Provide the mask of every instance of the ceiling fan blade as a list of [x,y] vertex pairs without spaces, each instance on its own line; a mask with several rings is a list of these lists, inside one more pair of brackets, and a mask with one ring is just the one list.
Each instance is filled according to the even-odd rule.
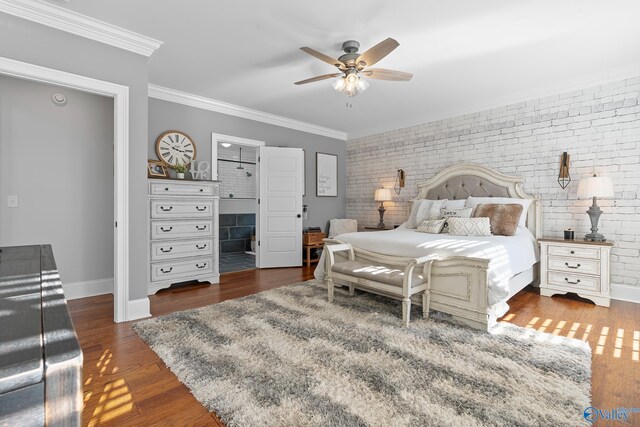
[[355,63],[364,62],[366,66],[371,66],[378,62],[390,53],[399,46],[399,43],[395,40],[391,38],[388,38],[374,46],[359,56]]
[[295,83],[296,85],[300,85],[310,83],[327,79],[334,77],[337,77],[343,74],[341,73],[333,73],[331,74],[327,74],[318,76],[304,80],[296,82]]
[[346,66],[340,61],[329,56],[325,54],[308,47],[301,47],[300,49],[306,53],[329,64],[337,67],[342,70],[346,70]]
[[367,69],[361,72],[360,74],[372,79],[388,80],[395,81],[409,81],[414,75],[410,73],[392,70],[376,68],[372,69]]

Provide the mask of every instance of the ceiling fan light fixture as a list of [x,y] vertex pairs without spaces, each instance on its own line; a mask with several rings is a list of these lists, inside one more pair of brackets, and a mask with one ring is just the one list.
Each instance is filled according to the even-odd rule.
[[343,93],[346,87],[345,77],[341,76],[339,77],[338,77],[332,82],[332,86],[337,92],[342,93]]

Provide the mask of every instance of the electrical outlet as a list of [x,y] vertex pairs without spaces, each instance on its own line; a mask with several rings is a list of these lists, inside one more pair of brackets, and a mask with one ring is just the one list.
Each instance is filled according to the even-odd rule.
[[11,195],[7,196],[7,207],[12,208],[17,208],[18,206],[18,196],[16,195]]

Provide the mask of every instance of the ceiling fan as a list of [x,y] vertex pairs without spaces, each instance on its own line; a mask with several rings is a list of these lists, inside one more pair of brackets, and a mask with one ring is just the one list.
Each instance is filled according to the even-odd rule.
[[336,59],[308,47],[299,48],[304,52],[338,68],[341,72],[322,75],[296,82],[296,86],[332,78],[336,78],[332,85],[335,90],[350,97],[357,95],[367,89],[370,84],[362,76],[374,79],[397,81],[409,81],[414,75],[410,73],[378,68],[366,68],[373,65],[385,57],[400,45],[393,38],[388,38],[361,54],[357,52],[361,44],[354,40],[345,41],[342,46],[345,53]]

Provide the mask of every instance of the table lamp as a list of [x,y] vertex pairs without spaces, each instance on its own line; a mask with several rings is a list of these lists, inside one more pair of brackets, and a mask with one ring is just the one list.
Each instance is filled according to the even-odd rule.
[[593,241],[602,242],[606,240],[603,235],[598,233],[598,224],[599,218],[603,211],[597,206],[597,198],[614,198],[614,192],[611,177],[600,177],[595,174],[591,177],[585,178],[580,180],[577,193],[578,198],[584,199],[593,198],[593,203],[586,212],[589,216],[591,223],[591,233],[587,234],[584,239],[587,241]]
[[385,188],[375,189],[374,200],[380,202],[380,206],[378,209],[380,216],[380,221],[377,228],[384,229],[385,225],[383,221],[384,214],[386,209],[384,207],[384,201],[392,201],[391,194],[391,190]]

